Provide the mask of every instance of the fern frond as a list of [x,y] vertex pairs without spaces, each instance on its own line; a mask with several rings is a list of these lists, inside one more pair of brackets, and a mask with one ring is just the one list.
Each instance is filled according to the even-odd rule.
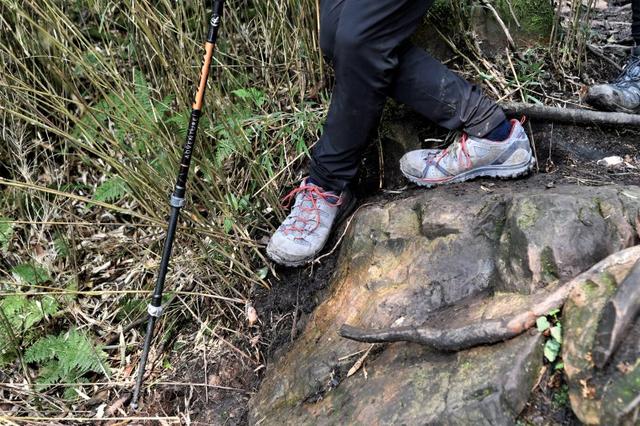
[[109,375],[109,368],[107,364],[107,355],[101,348],[97,347],[87,333],[73,329],[56,336],[51,335],[42,338],[28,348],[25,354],[25,361],[42,364],[39,374],[38,382],[46,386],[54,384],[59,381],[71,382],[89,372]]
[[106,202],[115,202],[120,200],[127,192],[127,187],[125,181],[121,178],[117,176],[107,180],[97,187],[93,199],[97,201]]
[[11,271],[14,276],[18,279],[23,281],[27,284],[31,285],[35,285],[44,283],[50,280],[50,278],[47,270],[40,266],[36,265],[32,263],[24,263],[14,267]]
[[154,115],[154,108],[148,84],[143,73],[139,70],[135,68],[134,72],[135,96],[139,104],[143,107],[140,112],[145,114],[144,118],[148,120],[150,125],[153,126],[157,120]]
[[155,103],[155,107],[156,111],[157,114],[160,119],[163,119],[166,112],[170,110],[171,106],[175,99],[175,95],[167,95],[162,101]]
[[50,335],[40,339],[27,349],[25,353],[25,361],[39,363],[55,358],[60,352],[62,345],[58,336]]
[[55,362],[49,362],[42,366],[39,372],[39,376],[37,377],[36,382],[39,386],[36,386],[36,390],[41,391],[55,384],[55,383],[63,381],[65,378],[65,374],[60,364]]

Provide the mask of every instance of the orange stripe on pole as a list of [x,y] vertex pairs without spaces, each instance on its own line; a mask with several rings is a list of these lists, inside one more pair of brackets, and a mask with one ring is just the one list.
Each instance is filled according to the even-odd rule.
[[210,66],[212,59],[214,48],[214,44],[209,42],[205,43],[205,52],[203,64],[201,71],[200,79],[199,84],[194,103],[193,102],[192,108],[195,110],[201,110],[203,106],[203,102]]

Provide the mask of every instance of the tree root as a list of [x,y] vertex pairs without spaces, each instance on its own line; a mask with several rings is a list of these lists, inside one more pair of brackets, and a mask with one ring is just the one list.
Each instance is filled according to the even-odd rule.
[[524,115],[530,118],[563,123],[589,125],[614,125],[633,126],[640,127],[640,115],[615,112],[605,112],[582,109],[553,107],[538,105],[519,103],[501,103],[500,105],[508,116],[519,116]]
[[640,257],[640,245],[616,252],[595,265],[590,269],[567,282],[558,284],[547,291],[532,296],[531,302],[527,310],[511,313],[501,318],[481,321],[476,323],[457,328],[445,329],[439,329],[428,327],[402,327],[389,329],[375,330],[358,328],[344,324],[338,333],[343,337],[353,340],[370,343],[377,343],[407,341],[422,344],[443,351],[457,351],[483,344],[488,344],[507,340],[521,334],[525,331],[534,326],[538,317],[545,315],[551,310],[562,307],[569,294],[578,284],[594,278],[610,267],[627,263]]
[[640,260],[635,265],[629,274],[621,283],[612,299],[608,301],[604,308],[598,327],[595,338],[594,345],[592,352],[594,363],[598,368],[604,367],[619,345],[625,336],[629,327],[640,311]]

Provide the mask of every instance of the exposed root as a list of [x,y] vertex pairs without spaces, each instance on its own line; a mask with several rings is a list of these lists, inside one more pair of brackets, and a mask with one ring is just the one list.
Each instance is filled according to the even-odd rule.
[[500,105],[508,116],[519,116],[524,115],[530,118],[535,119],[564,123],[590,125],[616,125],[640,127],[640,115],[634,114],[615,112],[605,112],[581,109],[553,107],[521,103],[501,103]]
[[447,329],[439,329],[428,327],[402,327],[390,329],[376,330],[358,328],[344,324],[339,331],[340,336],[353,340],[371,343],[377,343],[407,341],[421,344],[445,351],[457,351],[483,344],[494,343],[510,339],[522,333],[535,325],[536,319],[554,309],[561,307],[572,290],[579,284],[593,279],[604,271],[613,266],[627,263],[640,257],[640,245],[616,252],[595,265],[590,269],[567,282],[559,284],[547,291],[531,296],[531,302],[527,310],[513,312],[501,318],[487,320],[457,328]]

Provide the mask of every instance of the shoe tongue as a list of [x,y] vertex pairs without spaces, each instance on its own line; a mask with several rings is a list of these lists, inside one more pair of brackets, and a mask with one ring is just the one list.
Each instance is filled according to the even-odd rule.
[[326,197],[327,201],[334,204],[338,202],[339,200],[339,195],[337,192],[333,191],[329,191],[325,190],[319,185],[314,182],[309,178],[305,179],[301,183],[300,187],[308,186],[312,186],[317,188],[322,192],[326,194],[330,194],[336,196],[334,197]]

